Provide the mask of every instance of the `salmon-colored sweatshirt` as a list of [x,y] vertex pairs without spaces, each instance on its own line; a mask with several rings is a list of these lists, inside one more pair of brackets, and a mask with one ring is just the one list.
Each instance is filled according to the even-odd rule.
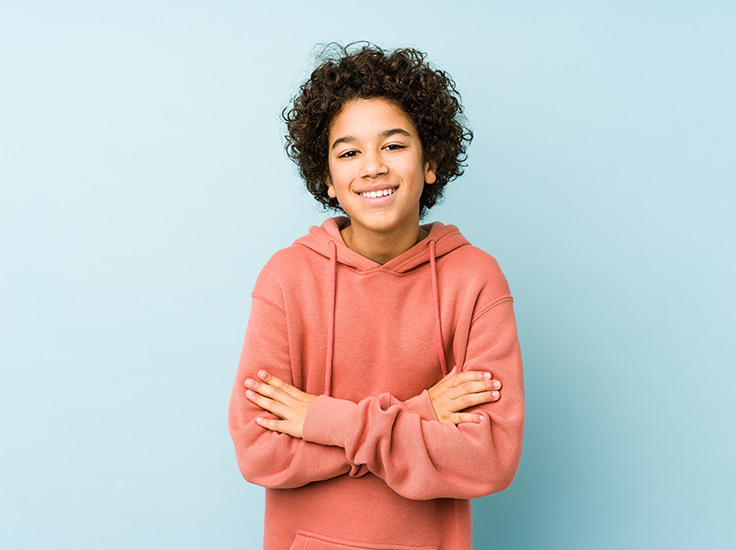
[[[455,226],[436,223],[423,226],[429,236],[382,266],[345,247],[339,232],[349,221],[346,217],[331,218],[273,256],[257,278],[244,345],[229,409],[229,424],[240,469],[246,480],[266,487],[265,550],[409,549],[463,550],[472,548],[470,499],[506,489],[514,478],[522,450],[524,409],[522,366],[511,296],[506,281],[494,258],[469,244]],[[303,440],[257,426],[255,418],[266,413],[245,397],[244,379],[255,376],[261,368],[316,396],[305,420]],[[472,409],[482,414],[482,422],[456,425],[437,421],[427,390],[452,369],[490,371],[503,385],[500,400]]]

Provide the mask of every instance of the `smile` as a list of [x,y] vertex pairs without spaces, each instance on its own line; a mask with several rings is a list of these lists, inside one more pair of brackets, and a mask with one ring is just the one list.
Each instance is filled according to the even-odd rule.
[[396,190],[396,188],[390,188],[388,189],[384,189],[373,191],[359,192],[358,195],[365,198],[378,198],[388,196],[393,194]]

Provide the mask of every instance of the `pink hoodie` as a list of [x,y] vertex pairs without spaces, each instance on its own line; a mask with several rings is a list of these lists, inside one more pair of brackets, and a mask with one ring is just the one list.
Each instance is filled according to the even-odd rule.
[[[409,549],[463,550],[472,548],[470,499],[506,489],[514,478],[521,456],[524,416],[522,367],[511,297],[506,280],[493,257],[469,244],[454,225],[427,224],[428,237],[382,266],[345,247],[339,231],[349,220],[339,217],[326,220],[288,248],[278,251],[262,270],[255,285],[250,317],[229,411],[229,424],[241,473],[249,481],[266,487],[265,550]],[[245,397],[244,379],[252,377],[262,368],[312,394],[319,395],[306,416],[303,440],[272,432],[257,425],[254,418],[265,413]],[[485,417],[481,423],[456,425],[438,422],[426,391],[452,369],[488,370],[503,383],[500,400],[472,409]]]

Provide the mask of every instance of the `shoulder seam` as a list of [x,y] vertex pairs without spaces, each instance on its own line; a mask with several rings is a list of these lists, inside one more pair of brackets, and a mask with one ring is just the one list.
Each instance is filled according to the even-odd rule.
[[285,309],[280,306],[271,300],[255,292],[252,292],[251,295],[253,298],[257,298],[270,305],[279,311],[283,314],[285,314]]
[[498,305],[505,302],[513,302],[513,297],[509,295],[506,295],[496,300],[489,305],[480,310],[477,314],[472,317],[471,323],[475,322],[478,319],[494,308]]

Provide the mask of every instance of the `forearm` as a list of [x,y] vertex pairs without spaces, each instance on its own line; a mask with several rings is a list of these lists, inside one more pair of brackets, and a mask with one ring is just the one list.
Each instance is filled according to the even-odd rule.
[[441,423],[430,416],[426,398],[413,398],[404,404],[388,394],[363,399],[358,403],[322,396],[313,403],[304,425],[304,438],[311,442],[343,448],[348,462],[362,465],[381,478],[398,493],[409,498],[420,499],[444,497],[471,498],[503,490],[511,483],[519,464],[523,439],[524,405],[522,368],[512,308],[510,302],[483,316],[474,328],[463,370],[487,370],[503,383],[502,397],[499,401],[472,408],[472,413],[482,415],[482,422],[455,425],[450,422]]
[[318,481],[350,473],[357,474],[358,468],[350,464],[343,450],[310,442],[284,434],[267,430],[257,424],[256,418],[268,415],[244,397],[245,388],[236,381],[231,400],[229,415],[229,426],[234,445],[238,465],[242,475],[248,481],[265,487],[276,488],[290,488],[302,486],[314,481]]
[[258,299],[254,298],[248,327],[229,406],[229,426],[240,471],[247,481],[268,487],[289,488],[350,473],[357,476],[358,468],[349,462],[343,451],[309,442],[267,430],[257,424],[256,418],[268,414],[246,398],[245,379],[256,377],[258,370],[265,369],[290,382],[292,378],[285,322],[283,312],[273,305]]
[[523,428],[523,416],[504,418],[481,407],[473,410],[485,417],[481,423],[456,426],[451,423],[441,423],[436,420],[426,420],[403,404],[385,395],[365,399],[358,403],[322,396],[316,400],[309,414],[304,435],[307,440],[343,449],[346,457],[350,462],[362,465],[381,478],[398,493],[408,498],[423,499],[446,497],[461,498],[472,498],[503,490],[509,485],[518,466]]
[[[438,421],[437,417],[435,412],[427,388],[419,394],[407,400],[403,401],[403,405],[409,410],[419,415],[423,420],[432,421]],[[392,403],[398,403],[400,402],[397,398],[392,398]]]

